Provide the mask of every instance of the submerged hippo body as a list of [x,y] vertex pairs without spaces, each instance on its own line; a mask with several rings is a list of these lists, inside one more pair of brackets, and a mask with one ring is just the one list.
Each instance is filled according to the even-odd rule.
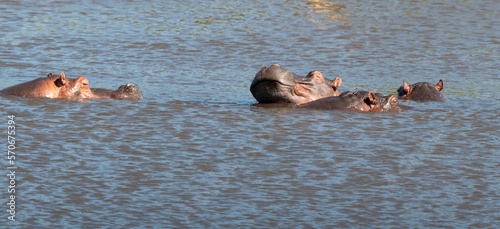
[[121,100],[139,100],[143,99],[143,97],[139,89],[133,84],[126,84],[128,85],[123,85],[118,88],[118,89],[113,91],[113,90],[97,88],[92,88],[91,90],[94,96],[94,98],[109,98]]
[[371,112],[398,112],[402,110],[399,107],[398,99],[395,95],[385,96],[379,93],[375,93],[372,91],[369,92],[365,91],[358,91],[354,92],[345,92],[336,97],[330,97],[324,98],[297,106],[299,108],[317,109],[328,110],[345,110]]
[[313,101],[321,98],[333,96],[338,96],[341,92],[337,89],[341,84],[341,79],[337,76],[333,81],[324,78],[320,71],[312,71],[305,77],[303,77],[296,75],[289,70],[281,68],[278,64],[274,64],[269,67],[263,67],[256,75],[251,85],[250,90],[255,99],[260,103],[290,103],[301,104]]
[[32,98],[39,97],[73,99],[79,99],[92,98],[93,95],[89,87],[89,81],[85,77],[81,76],[75,79],[70,79],[66,78],[64,72],[61,72],[61,76],[49,74],[46,78],[40,78],[27,82],[15,85],[4,89],[0,91],[0,95],[10,95]]
[[404,99],[419,101],[443,101],[447,98],[441,91],[443,88],[443,80],[441,79],[436,85],[426,82],[422,82],[416,83],[412,85],[408,85],[404,80],[403,85],[397,90],[399,98]]

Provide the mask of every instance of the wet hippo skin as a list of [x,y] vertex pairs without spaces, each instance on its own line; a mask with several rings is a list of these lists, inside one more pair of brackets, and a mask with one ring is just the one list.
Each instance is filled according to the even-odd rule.
[[255,99],[260,103],[290,103],[301,104],[313,101],[321,98],[333,96],[337,96],[341,93],[337,88],[341,85],[342,81],[338,76],[333,80],[325,79],[320,71],[312,71],[305,77],[299,76],[284,68],[276,64],[274,64],[269,67],[263,67],[256,75],[251,85],[250,90]]
[[317,109],[326,110],[348,110],[352,111],[375,112],[397,112],[401,111],[397,97],[395,95],[385,96],[379,93],[375,93],[372,91],[369,92],[365,91],[359,91],[351,92],[347,91],[336,97],[329,97],[320,99],[307,103],[297,106],[297,108]]
[[94,98],[108,98],[122,100],[139,100],[143,99],[142,93],[140,91],[135,84],[128,84],[127,85],[123,85],[118,88],[118,89],[113,91],[113,90],[98,88],[91,88],[91,90],[94,96]]
[[122,100],[139,100],[144,98],[135,84],[128,84],[120,86],[117,90],[113,90],[97,88],[90,89],[88,79],[82,76],[75,79],[70,79],[65,76],[64,72],[61,72],[61,75],[54,75],[50,72],[46,78],[40,78],[27,82],[15,85],[4,89],[0,91],[0,95],[8,95],[32,98],[38,97],[70,99],[101,99],[108,98]]
[[62,71],[60,76],[51,74],[44,78],[40,78],[27,82],[15,85],[4,89],[0,91],[0,95],[10,95],[31,98],[39,97],[52,98],[77,99],[92,98],[92,93],[89,87],[89,82],[86,77],[81,76],[75,79],[68,79]]
[[444,87],[442,78],[436,85],[426,82],[421,82],[409,85],[403,80],[403,85],[397,90],[398,94],[398,98],[407,100],[424,101],[443,101],[447,99],[447,98],[441,91]]

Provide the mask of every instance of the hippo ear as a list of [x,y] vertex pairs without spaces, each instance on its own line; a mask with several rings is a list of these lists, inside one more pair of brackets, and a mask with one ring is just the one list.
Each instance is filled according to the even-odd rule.
[[441,91],[443,89],[444,85],[443,86],[443,81],[441,78],[440,81],[435,85],[437,86],[435,86],[438,91]]
[[332,87],[339,87],[341,85],[342,81],[340,77],[336,77],[333,81]]
[[52,73],[48,73],[47,77],[51,77],[53,74]]
[[64,72],[61,72],[61,79],[62,81],[66,81],[66,78]]
[[[55,80],[54,82],[57,87],[61,87],[68,84],[69,82],[65,76],[64,72],[61,72],[61,77]],[[51,75],[50,73],[49,75]]]
[[375,93],[372,91],[370,91],[368,97],[369,98],[364,99],[364,102],[372,108],[375,107],[378,102],[377,103],[377,99]]
[[404,81],[403,82],[403,88],[406,93],[408,93],[410,90],[410,88],[408,84]]
[[370,101],[375,102],[376,100],[376,96],[374,92],[372,91],[369,92],[369,97]]
[[68,81],[66,77],[65,76],[64,72],[61,72],[60,83],[62,85],[64,85],[68,83]]

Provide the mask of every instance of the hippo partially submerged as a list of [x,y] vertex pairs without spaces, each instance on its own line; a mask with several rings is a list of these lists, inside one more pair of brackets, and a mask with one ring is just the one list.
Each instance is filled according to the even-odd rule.
[[86,77],[81,76],[75,79],[68,79],[62,71],[60,76],[49,73],[46,78],[40,78],[24,83],[16,85],[0,90],[0,95],[10,95],[31,98],[40,97],[51,98],[74,99],[96,99],[107,98],[123,100],[139,100],[143,98],[139,89],[133,84],[122,85],[116,90],[112,90],[96,88],[92,89],[89,86],[89,82]]
[[343,93],[336,97],[329,97],[320,99],[307,103],[297,106],[297,108],[319,109],[326,110],[348,110],[352,111],[375,112],[397,112],[401,111],[397,97],[395,95],[385,96],[379,93],[375,93],[372,91],[369,92],[365,91],[358,91],[352,92],[348,91]]
[[447,98],[441,91],[443,88],[443,80],[441,79],[436,85],[426,82],[422,82],[416,83],[412,85],[408,85],[404,80],[403,85],[397,90],[399,98],[404,99],[420,101],[443,101]]
[[92,98],[92,93],[89,87],[89,82],[86,77],[81,76],[75,79],[68,79],[62,71],[60,76],[50,74],[44,78],[40,78],[27,82],[15,85],[4,89],[0,91],[0,95],[10,95],[32,98],[39,97],[73,99],[79,99]]
[[338,96],[341,92],[336,88],[341,85],[342,81],[338,76],[333,80],[325,79],[320,71],[312,71],[305,77],[298,76],[287,69],[283,69],[280,65],[274,64],[269,67],[263,67],[256,75],[251,85],[250,90],[255,99],[260,103],[290,103],[301,104],[313,101],[319,99],[332,96]]
[[94,98],[109,98],[121,100],[139,100],[143,99],[143,97],[139,89],[133,84],[126,84],[128,85],[123,85],[118,88],[118,89],[113,91],[113,90],[97,88],[91,88],[91,90],[94,96]]

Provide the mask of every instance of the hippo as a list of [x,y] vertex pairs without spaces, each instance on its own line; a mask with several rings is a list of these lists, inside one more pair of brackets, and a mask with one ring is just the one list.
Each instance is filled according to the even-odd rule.
[[403,85],[397,90],[399,98],[407,100],[424,101],[443,101],[447,98],[441,91],[443,88],[443,80],[441,79],[436,85],[426,82],[422,82],[416,83],[412,85],[408,85],[404,80]]
[[92,98],[93,95],[89,87],[89,81],[83,75],[75,79],[68,79],[62,71],[60,76],[49,73],[47,77],[43,78],[39,78],[31,81],[15,85],[4,89],[0,91],[0,95],[10,95],[32,98],[39,97],[73,99],[81,99]]
[[320,99],[307,103],[297,106],[297,108],[317,109],[328,110],[348,110],[352,111],[375,112],[399,112],[401,111],[397,97],[395,95],[385,96],[379,93],[375,93],[372,91],[369,92],[365,91],[358,91],[352,92],[348,91],[343,93],[336,97],[329,97]]
[[95,88],[91,88],[91,90],[94,96],[93,98],[109,98],[121,100],[139,100],[143,99],[143,97],[140,91],[135,84],[127,84],[121,86],[116,90],[115,91],[107,89]]
[[341,85],[342,81],[338,76],[333,80],[325,79],[320,71],[312,71],[305,77],[299,76],[284,68],[277,64],[274,64],[269,67],[263,67],[256,75],[251,85],[250,90],[255,99],[260,103],[287,103],[302,104],[326,97],[341,95],[340,92],[337,88]]

